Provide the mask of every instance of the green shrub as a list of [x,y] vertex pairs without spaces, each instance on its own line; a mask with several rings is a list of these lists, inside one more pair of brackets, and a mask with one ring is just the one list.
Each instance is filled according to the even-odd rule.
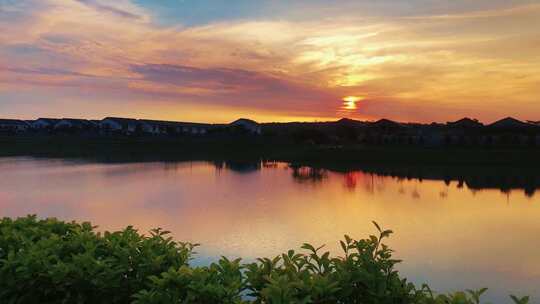
[[[123,303],[146,304],[192,303],[201,304],[238,304],[242,303],[287,304],[313,303],[322,304],[346,303],[379,304],[479,304],[481,296],[487,289],[442,295],[434,295],[427,285],[417,288],[399,275],[395,268],[399,261],[392,258],[392,250],[381,242],[393,232],[381,229],[375,222],[379,235],[360,240],[354,240],[347,236],[340,243],[343,250],[343,257],[333,257],[328,253],[307,243],[302,246],[306,253],[298,253],[292,250],[272,259],[262,258],[253,263],[242,264],[240,259],[232,260],[223,257],[217,262],[205,267],[192,267],[188,264],[196,244],[174,242],[168,232],[157,229],[152,231],[149,236],[141,235],[131,227],[118,232],[98,234],[89,223],[65,223],[55,219],[39,220],[34,216],[13,220],[6,218],[0,220],[0,303]],[[530,299],[510,296],[514,304],[526,304]]]
[[158,276],[154,276],[150,277],[149,290],[143,290],[136,294],[134,303],[140,304],[151,303],[159,304],[178,303],[193,303],[202,304],[225,303],[242,303],[243,276],[241,270],[240,260],[230,261],[223,257],[218,263],[214,263],[207,267],[192,268],[187,266],[184,266],[178,269],[172,269]]
[[33,216],[12,221],[6,218],[0,222],[0,303],[73,303],[129,303],[133,294],[145,288],[149,276],[161,274],[171,268],[186,266],[191,254],[192,245],[174,242],[171,238],[166,237],[167,232],[155,230],[148,236],[141,235],[131,227],[119,232],[101,234],[94,232],[94,228],[88,223],[79,224],[61,222],[55,219],[38,220]]

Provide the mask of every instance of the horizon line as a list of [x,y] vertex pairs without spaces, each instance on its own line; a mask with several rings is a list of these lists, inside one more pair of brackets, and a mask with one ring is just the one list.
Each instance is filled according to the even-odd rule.
[[93,120],[98,120],[100,121],[109,118],[144,120],[168,122],[189,123],[212,124],[226,124],[242,119],[252,120],[259,124],[277,124],[300,123],[333,123],[347,120],[362,123],[374,123],[385,120],[402,124],[419,124],[423,125],[438,124],[446,124],[458,122],[464,120],[469,120],[477,122],[484,125],[488,125],[506,119],[514,119],[524,123],[535,124],[539,124],[540,120],[524,120],[511,116],[505,116],[495,120],[490,123],[485,123],[479,119],[468,117],[464,117],[456,120],[443,122],[431,121],[433,122],[402,121],[385,118],[381,118],[374,120],[362,120],[351,118],[343,117],[332,120],[323,120],[303,121],[295,120],[279,122],[280,121],[270,121],[260,122],[247,117],[240,117],[234,120],[227,122],[203,122],[195,121],[173,120],[168,120],[152,118],[122,117],[123,116],[106,116],[102,118],[91,118],[69,117],[39,117],[32,119],[10,118],[0,118],[0,120],[7,119],[5,120],[35,121],[41,119],[56,119],[60,120],[65,119],[76,119],[92,121]]

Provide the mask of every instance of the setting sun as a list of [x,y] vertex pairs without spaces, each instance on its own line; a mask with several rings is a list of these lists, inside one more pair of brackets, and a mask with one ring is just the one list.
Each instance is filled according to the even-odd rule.
[[342,99],[343,101],[343,109],[349,110],[353,110],[357,109],[357,102],[361,100],[362,100],[362,98],[357,96],[347,96]]

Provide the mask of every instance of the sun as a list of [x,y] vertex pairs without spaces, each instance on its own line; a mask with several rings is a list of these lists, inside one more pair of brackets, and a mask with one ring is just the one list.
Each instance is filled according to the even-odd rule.
[[353,110],[357,109],[357,102],[363,99],[361,98],[363,97],[355,96],[347,96],[342,99],[343,100],[343,104],[342,108],[346,110]]

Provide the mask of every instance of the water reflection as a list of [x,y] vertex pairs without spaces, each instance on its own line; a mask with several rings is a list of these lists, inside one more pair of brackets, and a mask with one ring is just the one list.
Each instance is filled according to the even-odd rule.
[[250,173],[256,171],[261,170],[262,166],[262,162],[258,161],[214,161],[213,163],[216,168],[220,170],[222,169],[226,169],[239,173]]
[[[454,183],[461,189],[465,187],[473,192],[485,190],[498,190],[505,194],[514,191],[523,191],[527,197],[532,198],[540,187],[540,172],[533,169],[528,170],[523,168],[493,167],[429,167],[417,166],[413,167],[387,166],[359,166],[354,169],[328,166],[328,168],[291,164],[293,180],[303,183],[307,181],[314,182],[321,182],[328,176],[328,172],[342,173],[345,187],[353,192],[360,184],[364,191],[373,192],[375,186],[374,181],[375,177],[390,177],[398,181],[407,180],[416,180],[420,182],[425,180],[442,181],[447,187]],[[446,197],[449,193],[442,191],[441,196]],[[378,183],[378,187],[384,187],[384,183]],[[413,196],[418,197],[419,193]]]
[[336,170],[352,174],[356,172],[366,173],[395,178],[399,180],[405,179],[409,180],[414,179],[419,181],[430,180],[443,181],[448,186],[452,183],[456,183],[458,188],[463,188],[465,186],[472,191],[489,190],[494,189],[499,190],[504,193],[508,193],[515,190],[522,190],[527,196],[532,198],[540,187],[540,171],[532,169],[502,167],[446,167],[442,166],[438,167],[414,166],[403,167],[393,165],[392,167],[386,166],[368,166],[358,167],[355,172],[348,169],[337,168]]
[[295,165],[288,166],[292,169],[292,176],[295,181],[299,183],[321,183],[324,179],[328,177],[327,170],[319,168],[310,167]]
[[[328,177],[328,172],[342,173],[345,187],[352,192],[360,185],[364,191],[374,192],[374,177],[391,177],[398,181],[405,180],[416,180],[420,182],[427,180],[443,181],[445,185],[449,186],[454,182],[460,190],[465,187],[474,193],[483,190],[498,190],[505,194],[515,191],[523,191],[527,197],[532,198],[540,187],[540,171],[532,169],[501,167],[434,167],[416,166],[412,167],[388,166],[361,166],[354,169],[328,166],[324,167],[309,166],[298,164],[289,164],[293,179],[300,183],[321,183]],[[281,164],[277,162],[240,162],[220,161],[213,164],[220,169],[226,168],[233,171],[247,173],[267,168],[277,168]],[[448,191],[440,191],[440,197],[448,197]],[[419,194],[415,192],[414,197],[418,198]],[[384,187],[379,182],[378,187]]]
[[[222,255],[250,257],[275,255],[289,248],[297,248],[304,242],[327,245],[329,249],[338,251],[337,242],[345,233],[358,238],[373,232],[372,219],[397,232],[390,244],[405,262],[400,268],[403,273],[419,283],[428,281],[439,291],[491,286],[490,299],[498,304],[509,293],[529,294],[539,300],[540,268],[540,220],[540,201],[531,189],[538,189],[538,180],[533,174],[521,170],[488,168],[475,171],[450,168],[340,168],[269,162],[207,162],[104,164],[22,159],[0,159],[0,216],[21,216],[32,213],[43,217],[52,216],[67,220],[91,221],[104,229],[118,229],[132,224],[144,232],[158,226],[171,231],[177,239],[203,243],[199,250],[202,262]],[[505,172],[509,177],[501,181],[499,172]]]
[[[427,180],[443,181],[447,187],[454,183],[461,189],[465,187],[473,192],[484,190],[498,190],[504,193],[519,190],[524,191],[525,195],[532,198],[540,187],[540,172],[521,168],[517,169],[505,167],[501,168],[472,167],[426,167],[418,166],[414,167],[384,166],[364,166],[353,169],[328,166],[328,168],[295,164],[288,164],[287,168],[291,170],[292,178],[299,183],[322,183],[328,176],[328,172],[342,173],[345,187],[353,192],[360,184],[364,191],[373,192],[374,182],[374,177],[391,177],[398,181],[405,180],[416,180],[420,182]],[[267,161],[213,161],[214,166],[219,170],[226,169],[240,173],[249,173],[266,168],[277,168],[284,163]],[[446,197],[449,193],[443,190],[439,196]],[[419,193],[415,193],[413,197],[418,198]],[[378,187],[383,187],[383,183],[379,183]]]

